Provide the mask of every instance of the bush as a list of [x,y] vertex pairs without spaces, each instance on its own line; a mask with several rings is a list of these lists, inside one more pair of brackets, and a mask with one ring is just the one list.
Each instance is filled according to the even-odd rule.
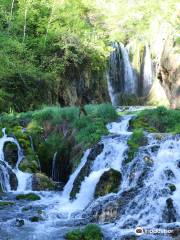
[[102,240],[103,236],[101,230],[98,226],[93,224],[91,224],[87,225],[84,229],[84,230],[80,231],[82,230],[75,230],[66,234],[66,239],[69,240]]

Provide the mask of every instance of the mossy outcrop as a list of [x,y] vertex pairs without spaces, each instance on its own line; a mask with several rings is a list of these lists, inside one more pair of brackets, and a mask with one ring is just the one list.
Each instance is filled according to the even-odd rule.
[[43,174],[41,173],[35,173],[37,174],[33,174],[32,179],[32,190],[35,191],[42,191],[51,190],[55,190],[56,186],[52,180]]
[[103,151],[104,147],[104,145],[102,144],[96,144],[91,150],[87,158],[87,160],[85,164],[82,168],[75,180],[73,184],[73,186],[72,190],[70,194],[70,198],[73,199],[75,198],[77,193],[79,192],[81,185],[81,184],[85,178],[85,177],[89,175],[94,161],[99,154]]
[[139,148],[139,147],[143,146],[147,144],[147,139],[144,134],[144,131],[141,129],[135,129],[133,133],[129,140],[128,139],[128,144],[129,148],[127,153],[127,157],[125,161],[127,163],[131,162],[135,156]]
[[95,190],[94,197],[97,198],[101,196],[103,196],[110,193],[117,193],[119,189],[120,183],[121,185],[122,176],[120,172],[116,170],[112,169],[108,170],[110,171],[107,171],[101,176],[99,181],[97,185]]
[[8,162],[9,165],[13,168],[15,168],[16,165],[18,160],[18,149],[15,143],[10,142],[6,142],[4,146],[4,150],[3,148],[4,153],[4,157],[6,162]]
[[23,200],[32,201],[36,201],[41,199],[40,196],[34,193],[30,193],[26,194],[20,194],[16,196],[16,200]]

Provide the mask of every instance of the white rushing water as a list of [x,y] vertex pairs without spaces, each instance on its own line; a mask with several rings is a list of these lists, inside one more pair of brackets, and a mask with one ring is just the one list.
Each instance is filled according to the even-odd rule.
[[[86,150],[78,167],[70,177],[62,192],[50,193],[52,192],[40,193],[42,199],[32,204],[34,205],[47,206],[45,211],[46,221],[37,224],[36,229],[34,233],[35,239],[42,240],[44,236],[57,236],[52,234],[63,226],[69,223],[74,225],[79,219],[85,222],[93,216],[103,215],[98,219],[102,224],[109,219],[102,220],[104,216],[108,215],[111,224],[105,224],[103,227],[111,240],[124,239],[122,235],[134,233],[136,226],[140,226],[144,228],[152,228],[158,226],[164,228],[172,224],[180,226],[180,135],[174,136],[167,134],[151,134],[145,133],[147,140],[147,144],[140,147],[135,157],[130,163],[125,163],[126,155],[128,148],[127,141],[132,133],[128,131],[129,122],[135,114],[131,115],[126,115],[120,118],[119,122],[114,122],[107,125],[110,135],[103,137],[99,144],[104,146],[102,152],[98,155],[92,163],[89,174],[85,176],[80,184],[80,188],[74,200],[70,200],[70,194],[76,179],[87,162],[91,153],[91,149]],[[94,199],[95,188],[102,174],[112,168],[122,173],[122,179],[118,193],[112,193],[98,199]],[[13,170],[18,178],[18,189],[27,189],[27,178],[17,168]],[[18,145],[14,138],[7,137],[4,130],[4,135],[0,140],[0,148],[1,160],[4,164],[3,146],[7,140]],[[112,206],[118,207],[118,211],[116,217],[112,220],[108,214],[116,212]],[[17,165],[21,161],[22,155],[19,147],[19,159]],[[8,165],[1,164],[1,170]]]
[[135,76],[134,71],[132,65],[130,61],[128,52],[125,46],[121,43],[120,46],[121,46],[121,50],[124,66],[124,75],[125,87],[124,92],[129,95],[136,95],[137,91],[137,78]]
[[[15,138],[11,137],[8,137],[6,134],[5,129],[2,130],[3,134],[2,138],[0,138],[0,162],[1,160],[0,168],[0,178],[1,186],[4,192],[9,192],[11,191],[10,180],[10,176],[9,172],[10,172],[16,176],[18,183],[17,187],[17,191],[21,191],[30,190],[31,188],[31,174],[27,173],[25,173],[19,170],[18,167],[23,158],[24,158],[23,153],[18,142]],[[10,166],[6,160],[4,156],[4,147],[7,142],[8,144],[8,142],[12,143],[16,145],[18,150],[18,158],[16,163],[14,167]]]
[[147,96],[150,91],[151,88],[153,83],[153,77],[152,62],[151,57],[150,48],[147,43],[145,49],[144,65],[143,74],[143,96]]

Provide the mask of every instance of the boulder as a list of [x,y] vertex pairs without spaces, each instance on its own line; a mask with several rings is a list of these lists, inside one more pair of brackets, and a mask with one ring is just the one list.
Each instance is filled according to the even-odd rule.
[[25,223],[23,219],[21,219],[17,218],[16,221],[15,225],[17,226],[15,227],[22,227]]
[[13,189],[14,191],[17,190],[18,185],[18,181],[16,176],[14,172],[9,168],[8,169],[9,179],[9,183],[12,191]]
[[106,195],[106,194],[113,193],[117,193],[122,180],[122,176],[120,172],[113,169],[108,170],[110,171],[103,172],[105,173],[101,176],[99,181],[96,187],[94,195],[95,198]]
[[70,194],[70,198],[73,199],[75,199],[76,195],[79,191],[81,186],[81,184],[85,178],[85,177],[89,175],[94,161],[99,154],[103,151],[104,147],[104,145],[102,144],[96,144],[91,150],[87,158],[87,160],[85,164],[82,168],[75,180],[73,184],[73,186],[72,190]]
[[18,149],[15,143],[10,142],[6,142],[3,149],[4,153],[4,157],[6,162],[8,162],[9,165],[13,168],[15,168],[16,164],[18,160]]
[[42,191],[51,190],[55,190],[56,186],[54,182],[49,178],[43,174],[41,173],[35,173],[37,174],[33,174],[32,179],[32,190],[35,191]]
[[163,218],[163,222],[164,220],[167,224],[168,223],[176,222],[176,210],[174,206],[173,201],[171,198],[168,198],[166,201],[166,206],[164,210],[162,218]]

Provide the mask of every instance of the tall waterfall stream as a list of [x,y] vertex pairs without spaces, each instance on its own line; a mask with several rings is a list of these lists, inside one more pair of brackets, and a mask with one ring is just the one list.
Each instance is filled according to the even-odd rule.
[[[132,133],[128,130],[129,122],[133,115],[122,116],[119,121],[107,124],[109,135],[102,138],[100,144],[104,145],[103,150],[94,160],[90,173],[81,183],[80,189],[76,196],[76,200],[70,200],[70,193],[73,187],[74,181],[87,161],[90,149],[86,151],[78,167],[70,177],[62,192],[37,192],[41,196],[41,200],[31,203],[27,203],[25,207],[34,210],[41,210],[43,221],[33,223],[28,220],[22,210],[24,206],[20,203],[13,207],[10,213],[3,209],[0,213],[0,239],[28,240],[33,239],[42,240],[64,239],[63,235],[68,230],[92,222],[98,221],[105,235],[105,239],[125,239],[125,234],[131,237],[127,239],[133,239],[135,228],[138,226],[145,228],[155,228],[170,229],[180,227],[180,136],[173,136],[166,134],[160,137],[156,134],[146,134],[148,141],[147,145],[139,148],[137,155],[129,164],[125,164],[126,155],[128,148],[127,141]],[[1,159],[0,178],[3,183],[2,187],[5,192],[10,192],[3,199],[11,199],[16,192],[31,191],[31,175],[22,172],[18,169],[18,165],[23,157],[23,154],[17,141],[12,137],[8,137],[4,130],[4,134],[0,141],[0,153]],[[102,174],[112,168],[121,172],[122,178],[118,193],[112,193],[94,200],[94,194],[96,186]],[[6,141],[15,143],[18,148],[18,162],[13,170],[4,159],[3,147]],[[18,181],[18,186],[17,191],[11,192],[7,171],[8,167],[16,174]],[[173,239],[166,234],[153,235],[140,235],[137,239]],[[25,218],[25,225],[21,227],[16,226],[16,218]],[[176,189],[173,193],[168,187],[173,184]]]

